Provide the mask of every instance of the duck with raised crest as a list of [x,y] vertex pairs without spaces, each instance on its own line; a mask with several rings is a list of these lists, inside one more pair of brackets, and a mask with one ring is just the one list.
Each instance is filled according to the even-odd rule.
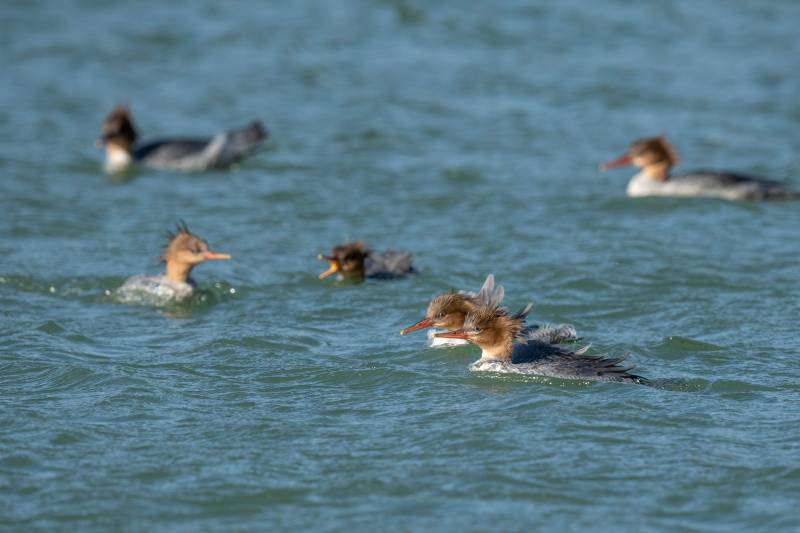
[[330,267],[319,275],[320,280],[336,274],[338,280],[361,280],[365,278],[388,279],[403,277],[417,272],[412,264],[412,255],[408,252],[403,251],[389,250],[380,254],[375,254],[367,247],[363,241],[355,241],[336,246],[331,251],[329,255],[318,255],[318,260],[327,260]]
[[632,367],[621,366],[624,357],[614,358],[586,355],[586,348],[574,351],[541,341],[534,340],[520,341],[520,335],[524,326],[520,317],[508,315],[503,309],[495,307],[481,307],[467,314],[462,329],[437,334],[437,337],[463,339],[480,346],[482,353],[481,358],[469,367],[474,371],[513,372],[555,378],[588,381],[610,381],[648,384],[650,380],[631,373]]
[[[458,292],[453,291],[436,296],[430,302],[424,319],[402,330],[399,334],[404,335],[421,329],[434,328],[428,332],[429,346],[437,348],[468,344],[466,339],[440,337],[435,335],[443,330],[448,331],[457,330],[463,327],[465,318],[470,313],[481,307],[499,307],[504,297],[504,288],[500,285],[495,285],[494,275],[489,274],[478,293],[474,293],[462,291]],[[535,340],[556,344],[577,340],[577,334],[575,328],[567,323],[555,326],[545,325],[533,325],[525,327],[520,331],[520,338],[526,340]],[[512,316],[523,321],[533,306],[529,304]]]
[[732,172],[703,170],[677,174],[671,174],[672,167],[678,163],[678,155],[673,146],[663,137],[640,139],[633,143],[626,154],[599,167],[603,171],[622,166],[633,165],[641,169],[630,181],[627,187],[627,195],[631,197],[658,196],[683,197],[710,197],[731,200],[789,200],[797,198],[797,194],[781,183],[769,180]]
[[106,118],[103,124],[101,137],[97,141],[98,146],[105,148],[106,155],[105,170],[111,173],[124,171],[134,165],[140,165],[163,170],[194,171],[228,168],[255,150],[268,134],[260,120],[243,127],[219,133],[210,138],[186,138],[164,139],[138,144],[138,136],[130,110],[119,105]]
[[117,298],[126,303],[150,303],[161,305],[182,301],[193,294],[196,284],[190,277],[193,267],[211,260],[229,260],[231,255],[210,251],[206,241],[191,233],[185,222],[179,222],[176,233],[168,235],[169,240],[160,259],[166,264],[165,274],[156,276],[137,275],[130,278],[116,291]]

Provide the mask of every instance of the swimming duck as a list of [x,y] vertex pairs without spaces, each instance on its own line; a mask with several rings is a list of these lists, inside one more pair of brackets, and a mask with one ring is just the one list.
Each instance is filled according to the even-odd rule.
[[389,250],[381,254],[375,254],[361,241],[344,243],[334,247],[329,255],[318,255],[318,260],[327,260],[331,266],[319,275],[319,279],[324,279],[336,273],[337,279],[360,280],[365,278],[389,279],[403,277],[417,272],[412,264],[412,255],[408,252],[403,251]]
[[521,319],[507,314],[503,309],[495,307],[481,307],[466,315],[463,328],[453,331],[438,333],[437,337],[464,339],[479,346],[482,351],[481,358],[469,366],[474,371],[513,372],[548,377],[588,381],[610,381],[648,384],[650,380],[631,373],[632,367],[620,366],[625,357],[613,358],[601,356],[590,356],[585,354],[586,349],[574,351],[538,340],[520,341],[520,334],[524,326]]
[[626,154],[599,167],[603,171],[627,165],[633,165],[642,169],[630,181],[627,187],[627,195],[631,197],[658,196],[685,197],[711,197],[729,200],[789,200],[798,197],[795,193],[782,183],[736,173],[720,171],[701,170],[678,174],[670,174],[671,168],[678,163],[678,155],[673,146],[663,137],[640,139],[633,143]]
[[[452,291],[434,297],[429,304],[425,318],[413,325],[401,330],[401,335],[428,328],[436,328],[428,333],[429,346],[439,348],[467,344],[468,340],[455,338],[446,338],[436,335],[442,330],[452,331],[463,328],[465,317],[471,312],[481,307],[499,308],[505,295],[502,285],[495,285],[494,275],[489,274],[478,293]],[[525,327],[520,331],[520,338],[524,340],[535,340],[556,344],[577,340],[577,334],[575,328],[567,323],[555,326],[545,325],[533,325]],[[512,316],[523,321],[532,307],[530,303]]]
[[185,222],[179,222],[176,233],[168,235],[169,241],[162,254],[161,261],[167,265],[164,275],[153,276],[139,275],[129,278],[116,292],[118,299],[126,303],[150,302],[158,304],[177,302],[191,296],[197,284],[190,277],[193,268],[202,263],[212,260],[228,260],[232,257],[227,254],[210,251],[206,241],[190,232]]
[[97,142],[98,146],[104,147],[106,153],[105,170],[111,173],[124,171],[133,165],[140,165],[163,170],[194,171],[227,168],[255,150],[268,133],[261,122],[255,121],[244,127],[219,133],[212,138],[182,139],[181,138],[156,140],[142,144],[137,144],[138,135],[130,111],[124,107],[118,105],[106,118],[102,126],[102,133]]

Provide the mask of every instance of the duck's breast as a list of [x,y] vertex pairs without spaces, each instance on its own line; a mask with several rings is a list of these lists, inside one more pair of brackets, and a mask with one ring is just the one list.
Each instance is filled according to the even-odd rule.
[[194,288],[191,284],[172,281],[163,276],[154,276],[138,275],[130,278],[114,292],[115,299],[122,303],[153,305],[165,305],[177,302],[189,297],[193,292]]

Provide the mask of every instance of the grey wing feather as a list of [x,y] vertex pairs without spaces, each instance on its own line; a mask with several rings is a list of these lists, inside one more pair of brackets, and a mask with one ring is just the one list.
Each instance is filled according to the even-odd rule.
[[227,131],[214,137],[206,149],[207,167],[212,168],[218,168],[230,166],[255,150],[263,139],[267,138],[267,132],[260,121],[256,121],[244,127]]
[[535,325],[525,328],[522,332],[521,337],[525,340],[539,341],[551,344],[559,344],[578,340],[576,329],[570,324],[562,324],[558,325]]
[[521,309],[512,315],[511,316],[512,319],[518,319],[523,320],[526,318],[533,306],[533,303],[528,303]]
[[482,302],[487,301],[488,295],[492,293],[494,289],[494,284],[495,280],[493,274],[488,274],[484,283],[476,295],[474,296]]
[[366,276],[374,278],[391,278],[400,277],[415,273],[416,271],[412,264],[413,256],[410,252],[393,250],[389,250],[381,254],[374,254],[369,256],[365,264],[366,270]]
[[489,274],[480,290],[476,296],[476,297],[481,303],[483,305],[490,307],[499,307],[504,297],[504,288],[500,285],[495,286],[495,282],[493,274]]
[[582,347],[575,350],[574,353],[578,355],[581,355],[586,354],[591,347],[593,345],[589,344],[587,345]]

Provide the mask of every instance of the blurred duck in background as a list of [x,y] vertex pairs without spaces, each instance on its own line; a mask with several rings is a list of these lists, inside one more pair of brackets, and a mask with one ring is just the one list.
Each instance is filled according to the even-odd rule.
[[537,340],[525,340],[520,337],[524,326],[520,317],[508,315],[505,310],[495,307],[481,307],[467,314],[462,329],[435,334],[440,338],[451,338],[467,340],[480,347],[482,351],[481,358],[469,366],[471,371],[483,371],[517,373],[564,379],[587,381],[610,381],[649,384],[649,379],[630,373],[633,367],[621,365],[625,357],[586,356],[587,347],[573,351],[551,344]]
[[253,152],[269,134],[260,121],[255,121],[244,127],[219,133],[211,138],[182,138],[154,140],[146,143],[137,144],[138,136],[130,110],[119,105],[106,118],[103,124],[101,137],[97,141],[97,146],[105,148],[106,156],[104,168],[109,173],[121,172],[136,164],[161,170],[196,171],[227,168]]
[[361,241],[356,241],[335,246],[328,255],[318,255],[318,260],[327,260],[330,267],[319,275],[319,279],[324,279],[335,274],[339,280],[361,280],[365,278],[388,279],[403,277],[417,272],[413,266],[411,253],[404,251],[389,250],[380,254],[375,254]]
[[631,197],[658,196],[685,197],[710,197],[731,200],[789,200],[797,198],[797,194],[781,183],[751,176],[723,171],[701,170],[678,174],[671,174],[670,169],[679,162],[676,150],[663,136],[638,140],[633,143],[626,154],[599,167],[603,171],[632,164],[641,170],[631,179],[627,187],[627,195]]
[[[504,288],[500,285],[495,285],[494,275],[489,274],[479,292],[453,291],[436,296],[430,302],[424,319],[402,330],[399,334],[403,335],[419,330],[433,328],[428,333],[428,343],[430,347],[439,348],[468,344],[468,340],[459,338],[444,338],[436,335],[443,331],[453,331],[463,328],[465,319],[468,314],[482,307],[498,308],[504,297]],[[547,343],[556,344],[578,340],[575,328],[567,323],[555,326],[545,325],[533,325],[522,328],[519,333],[520,340],[536,340]],[[515,319],[524,320],[532,307],[530,303],[512,316]]]
[[137,275],[128,279],[115,293],[118,299],[125,303],[145,303],[160,305],[178,302],[192,295],[197,285],[190,277],[193,268],[207,261],[216,260],[229,260],[231,255],[210,251],[206,241],[190,232],[185,222],[180,222],[175,233],[168,233],[168,243],[161,256],[161,261],[166,264],[165,274],[155,276]]

